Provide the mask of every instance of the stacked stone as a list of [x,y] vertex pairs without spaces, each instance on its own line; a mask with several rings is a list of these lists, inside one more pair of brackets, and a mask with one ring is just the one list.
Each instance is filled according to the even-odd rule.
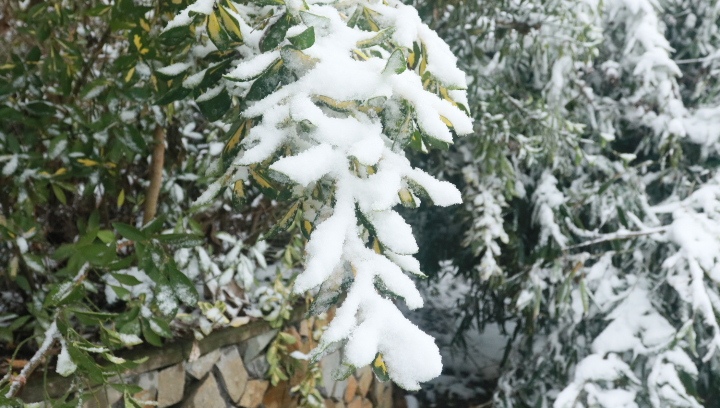
[[[261,405],[270,384],[263,378],[267,365],[263,351],[278,332],[274,330],[250,339],[238,346],[230,346],[214,350],[191,361],[182,362],[160,370],[147,372],[134,377],[125,378],[123,381],[137,385],[144,389],[133,396],[137,399],[148,402],[147,407],[213,408],[230,407],[257,408]],[[111,387],[107,386],[96,391],[85,403],[85,408],[95,408],[120,407],[124,406],[121,393]],[[246,367],[245,360],[250,362]]]
[[333,364],[339,364],[340,359],[339,355],[335,356],[331,355],[327,359],[323,361],[323,377],[325,381],[326,390],[332,390],[325,395],[329,397],[325,399],[325,408],[392,408],[393,406],[391,383],[383,383],[376,378],[369,367],[364,367],[343,381],[332,381],[331,373],[333,369]]
[[[290,380],[271,386],[264,376],[268,368],[265,352],[267,347],[277,334],[277,330],[272,330],[251,338],[238,345],[227,346],[170,366],[124,378],[123,382],[138,385],[143,390],[134,395],[136,399],[148,402],[146,408],[219,408],[232,407],[255,408],[295,408],[299,406],[299,396],[291,394],[290,389],[302,380],[304,368],[296,371]],[[339,366],[341,359],[337,352],[326,357],[321,363],[323,381],[320,390],[325,398],[324,403],[326,408],[392,408],[392,389],[390,383],[383,383],[377,380],[369,367],[359,370],[347,380],[335,381],[332,374]],[[109,386],[97,390],[86,400],[84,408],[115,408],[124,406],[121,393]],[[304,321],[299,324],[299,331],[292,326],[285,332],[295,337],[297,341],[289,348],[290,352],[297,350],[307,354],[315,345],[310,332],[314,324]]]

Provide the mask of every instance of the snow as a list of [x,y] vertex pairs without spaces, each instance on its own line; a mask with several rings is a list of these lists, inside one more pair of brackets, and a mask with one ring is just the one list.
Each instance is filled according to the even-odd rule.
[[89,91],[87,93],[83,98],[85,100],[91,100],[95,98],[101,94],[107,87],[106,85],[99,85],[94,87]]
[[[176,311],[179,306],[174,292],[170,286],[161,286],[159,290],[155,293],[155,299],[160,310],[165,316],[172,315]],[[190,297],[186,294],[185,294],[186,298]]]
[[533,212],[533,222],[541,226],[540,245],[544,245],[551,236],[560,247],[565,247],[567,242],[567,237],[564,236],[560,230],[560,226],[556,223],[553,210],[564,203],[565,198],[557,187],[558,180],[549,172],[545,172],[533,194],[535,205]]
[[185,88],[191,89],[197,87],[202,81],[204,77],[205,73],[207,69],[203,70],[189,76],[183,80],[182,86]]
[[165,67],[158,69],[157,72],[167,76],[176,76],[182,73],[190,68],[191,64],[183,62],[178,62],[180,63],[175,63]]
[[163,31],[167,31],[175,27],[186,26],[192,23],[192,17],[188,14],[191,12],[195,12],[201,14],[208,15],[212,13],[215,0],[197,0],[197,1],[185,9],[176,16],[166,26]]
[[280,52],[276,50],[271,52],[260,54],[249,60],[243,61],[227,74],[226,77],[233,80],[248,80],[256,77],[260,75],[276,61],[280,58]]
[[391,211],[374,212],[369,214],[370,221],[373,225],[381,242],[395,253],[404,255],[413,254],[418,251],[418,247],[415,241],[411,228],[397,212]]
[[319,180],[323,176],[337,168],[339,164],[345,161],[343,157],[335,153],[331,146],[325,144],[320,144],[304,151],[294,156],[282,158],[275,162],[270,168],[286,175],[295,182],[305,187],[312,182]]
[[[152,294],[152,289],[155,285],[155,282],[144,272],[135,267],[132,267],[128,269],[115,272],[117,273],[132,276],[142,283],[132,286],[122,284],[110,274],[103,275],[103,279],[106,283],[105,290],[105,296],[108,303],[113,304],[119,300],[117,295],[110,285],[122,287],[130,292],[129,298],[134,298],[144,294]],[[121,299],[125,301],[130,299]]]
[[5,176],[9,176],[11,175],[17,170],[19,162],[19,157],[16,153],[15,155],[10,156],[8,162],[3,166],[2,173]]
[[131,346],[138,345],[143,343],[142,339],[136,335],[135,334],[117,333],[119,340],[126,346]]
[[441,181],[436,179],[420,169],[414,168],[407,172],[405,176],[416,183],[423,188],[433,202],[433,204],[444,207],[461,203],[462,199],[461,194],[454,185],[446,181]]
[[77,370],[77,366],[72,360],[67,349],[67,345],[64,339],[60,338],[61,347],[61,351],[58,357],[56,367],[56,372],[62,376],[66,377],[70,375]]
[[636,383],[640,382],[629,367],[616,354],[611,354],[604,358],[596,354],[593,354],[580,361],[577,365],[573,382],[558,395],[553,406],[555,408],[571,408],[575,406],[576,399],[582,390],[589,391],[594,397],[596,401],[602,400],[606,403],[630,403],[634,405],[612,405],[619,407],[637,407],[634,402],[635,396],[631,391],[626,391],[618,393],[612,393],[604,392],[598,399],[598,389],[593,387],[583,387],[587,382],[596,381],[616,381],[624,378]]
[[210,89],[206,91],[197,98],[196,97],[196,102],[202,102],[207,101],[212,99],[221,93],[225,88],[222,84],[217,86]]

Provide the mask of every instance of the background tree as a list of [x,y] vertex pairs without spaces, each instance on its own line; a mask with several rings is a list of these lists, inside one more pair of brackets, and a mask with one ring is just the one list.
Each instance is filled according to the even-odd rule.
[[500,2],[432,4],[440,35],[447,38],[471,77],[470,106],[476,117],[477,136],[468,146],[448,155],[445,162],[468,165],[444,166],[455,180],[464,175],[466,196],[466,251],[454,255],[460,274],[472,282],[459,328],[510,318],[517,325],[509,346],[510,356],[494,399],[499,406],[713,406],[715,381],[718,296],[714,275],[717,220],[715,122],[708,114],[717,110],[716,70],[717,8],[712,2]]

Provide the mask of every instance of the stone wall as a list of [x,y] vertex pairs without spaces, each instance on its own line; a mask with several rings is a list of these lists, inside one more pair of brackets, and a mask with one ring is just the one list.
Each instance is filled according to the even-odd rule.
[[[304,373],[300,370],[288,380],[272,386],[265,376],[269,365],[266,358],[266,350],[279,332],[260,322],[255,322],[243,327],[226,329],[216,332],[199,342],[190,339],[169,344],[164,349],[134,350],[126,353],[128,358],[143,356],[149,357],[145,363],[123,376],[122,382],[139,385],[143,390],[135,394],[136,399],[153,402],[146,407],[203,408],[239,407],[291,408],[299,406],[299,397],[290,391],[300,381]],[[324,406],[330,408],[392,408],[392,385],[377,380],[369,367],[359,370],[347,379],[340,381],[333,380],[332,372],[340,366],[340,356],[337,352],[328,356],[321,362],[322,384],[318,387],[324,398]],[[94,388],[83,406],[90,408],[123,407],[122,394],[110,386]],[[284,331],[296,338],[296,342],[288,347],[288,353],[297,350],[306,353],[315,345],[311,335],[301,335],[309,332],[307,320]],[[42,381],[35,380],[28,383],[20,396],[27,402],[39,401],[44,394]],[[67,389],[70,380],[60,377],[49,379],[46,388],[51,396],[60,395]]]

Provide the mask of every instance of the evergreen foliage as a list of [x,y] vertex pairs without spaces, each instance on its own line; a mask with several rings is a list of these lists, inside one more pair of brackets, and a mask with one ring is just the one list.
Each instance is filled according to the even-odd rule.
[[[720,227],[720,99],[719,3],[711,0],[569,0],[415,1],[414,8],[396,1],[203,0],[199,1],[27,1],[0,6],[0,237],[0,350],[25,366],[20,372],[8,367],[0,381],[0,405],[21,404],[14,398],[25,377],[38,367],[74,378],[73,386],[53,406],[76,406],[86,385],[101,383],[138,362],[119,360],[114,351],[144,343],[161,346],[166,339],[189,332],[200,338],[218,326],[243,324],[252,315],[280,327],[290,315],[295,294],[305,296],[314,314],[339,306],[313,358],[342,347],[344,359],[340,377],[370,363],[379,377],[413,390],[442,372],[435,341],[405,318],[399,308],[418,309],[424,302],[412,279],[437,270],[440,259],[453,261],[457,291],[429,303],[439,308],[457,299],[455,328],[460,332],[491,323],[507,324],[510,338],[494,400],[499,407],[713,407],[719,397]],[[134,407],[134,385],[115,384]],[[301,388],[306,401],[318,401],[310,385]],[[285,372],[279,364],[269,371],[277,382]]]
[[464,177],[465,205],[466,253],[456,257],[461,275],[472,280],[474,289],[467,296],[460,328],[508,319],[516,323],[507,360],[494,398],[497,406],[612,407],[713,406],[717,377],[718,300],[717,277],[717,117],[717,79],[718,5],[707,1],[496,2],[427,3],[439,19],[438,31],[451,45],[470,77],[469,101],[476,120],[477,136],[459,145],[450,177]]

